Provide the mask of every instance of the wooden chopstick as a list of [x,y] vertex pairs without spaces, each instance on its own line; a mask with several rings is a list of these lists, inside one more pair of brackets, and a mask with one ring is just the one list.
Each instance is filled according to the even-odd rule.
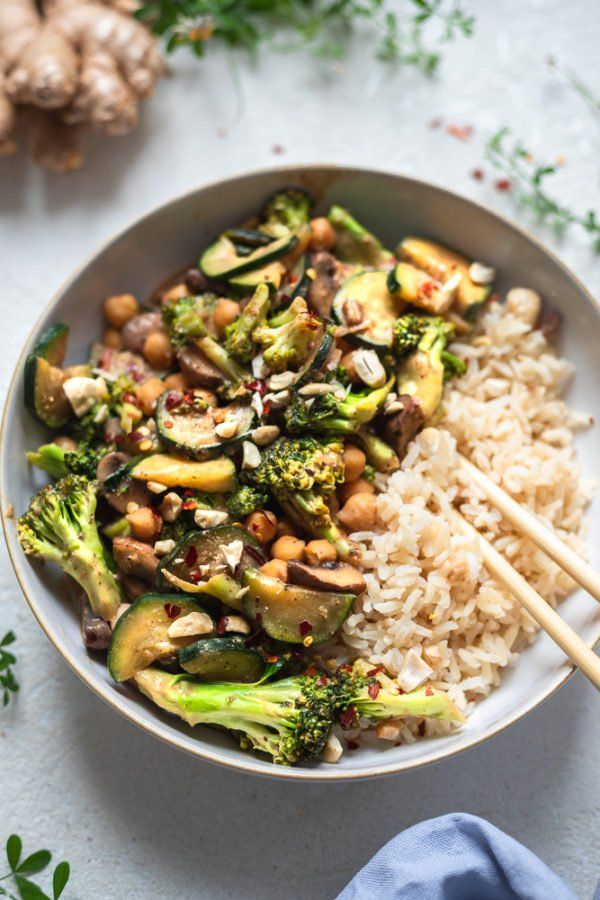
[[530,511],[517,502],[488,476],[462,455],[458,454],[461,468],[468,474],[472,482],[480,488],[488,499],[517,530],[529,538],[564,570],[575,581],[596,599],[600,602],[600,576],[593,568],[546,526]]
[[456,517],[457,523],[463,532],[477,538],[487,571],[502,583],[590,681],[600,691],[600,659],[584,641],[528,583],[496,549],[493,545],[457,512]]

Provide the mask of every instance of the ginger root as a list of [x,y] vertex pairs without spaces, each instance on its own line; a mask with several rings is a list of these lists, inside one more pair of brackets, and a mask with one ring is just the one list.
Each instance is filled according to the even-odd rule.
[[86,125],[113,135],[125,135],[137,125],[139,101],[152,95],[156,81],[165,72],[165,64],[149,31],[133,17],[137,0],[39,0],[40,11],[32,0],[0,0],[0,156],[16,151],[17,110],[24,107],[30,109],[30,147],[35,160],[41,165],[56,171],[70,171],[83,163],[80,141],[81,126]]

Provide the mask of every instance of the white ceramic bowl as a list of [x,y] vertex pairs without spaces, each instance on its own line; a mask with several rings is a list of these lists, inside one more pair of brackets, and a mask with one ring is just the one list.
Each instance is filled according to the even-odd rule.
[[[381,743],[344,756],[337,765],[320,764],[301,768],[274,767],[268,760],[243,753],[229,737],[206,728],[193,729],[159,711],[130,687],[112,684],[103,660],[89,657],[80,640],[78,617],[61,591],[55,567],[30,565],[17,542],[15,520],[5,516],[9,503],[20,515],[41,481],[24,460],[24,450],[42,444],[45,430],[23,409],[23,360],[43,327],[58,320],[70,324],[69,362],[84,361],[91,338],[102,333],[100,303],[107,294],[128,291],[144,299],[170,274],[195,261],[202,246],[223,228],[255,212],[272,191],[290,184],[304,185],[316,195],[319,211],[336,201],[349,207],[357,217],[391,246],[406,232],[428,235],[498,268],[500,291],[519,283],[537,289],[550,305],[564,313],[563,351],[578,367],[568,396],[575,407],[600,418],[600,371],[598,307],[576,278],[539,243],[505,220],[475,204],[439,188],[415,180],[380,172],[330,167],[307,167],[260,171],[199,188],[140,219],[97,252],[53,298],[25,345],[9,390],[2,427],[1,468],[2,514],[9,551],[19,583],[41,627],[65,660],[95,693],[133,722],[164,741],[201,758],[244,771],[296,780],[335,780],[354,779],[403,771],[448,757],[495,735],[539,705],[567,679],[572,669],[562,653],[542,634],[505,674],[500,687],[480,703],[468,722],[453,734],[395,748]],[[560,613],[592,646],[600,639],[600,606],[579,590],[562,603]],[[585,472],[593,477],[598,471],[594,432],[580,437],[577,445]],[[600,542],[600,514],[592,508],[589,542],[593,557]]]

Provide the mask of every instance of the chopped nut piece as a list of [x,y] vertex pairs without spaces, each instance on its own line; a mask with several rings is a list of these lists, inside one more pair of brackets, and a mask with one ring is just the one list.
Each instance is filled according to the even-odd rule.
[[181,513],[183,502],[181,498],[176,492],[171,491],[165,495],[158,509],[166,522],[175,522]]
[[174,540],[170,539],[167,539],[155,542],[154,547],[154,551],[157,556],[160,557],[166,556],[169,553],[175,548],[176,544]]
[[251,634],[251,627],[247,621],[242,616],[234,615],[224,616],[223,629],[226,632],[232,632],[242,634]]
[[296,377],[294,372],[289,371],[285,371],[283,372],[271,375],[267,382],[267,385],[270,390],[277,391],[281,390],[290,386]]
[[229,518],[228,513],[224,511],[200,508],[195,511],[194,516],[194,523],[200,528],[210,528],[225,523]]
[[174,620],[167,630],[168,637],[175,638],[192,636],[212,633],[214,629],[213,621],[206,613],[196,612],[191,612]]
[[469,277],[474,283],[484,285],[490,284],[494,281],[496,274],[496,270],[492,267],[479,262],[473,262],[469,268]]
[[322,756],[322,760],[323,762],[332,764],[337,762],[340,758],[343,752],[343,748],[339,738],[335,735],[330,735],[327,740],[323,749]]
[[386,381],[386,372],[376,352],[372,350],[361,349],[354,352],[354,365],[357,373],[363,382],[369,386],[375,388],[382,387]]
[[396,400],[385,407],[383,411],[385,416],[389,416],[402,411],[404,408],[404,402]]
[[242,445],[242,469],[247,470],[255,469],[260,465],[261,459],[260,452],[256,444],[249,441],[244,441]]
[[379,739],[393,741],[397,739],[400,733],[400,727],[392,721],[384,721],[376,724],[375,731],[376,735]]
[[252,435],[252,440],[258,447],[267,446],[274,442],[279,437],[280,431],[279,427],[274,425],[267,425],[263,426],[260,426],[253,430]]
[[244,543],[240,540],[235,540],[227,544],[219,545],[219,548],[225,561],[233,573],[240,562],[244,549]]
[[150,492],[156,494],[161,494],[167,490],[167,486],[161,483],[153,481],[147,482],[147,487]]
[[539,294],[531,289],[519,287],[510,289],[506,298],[506,309],[526,324],[533,328],[537,322],[541,309],[542,302]]
[[364,309],[361,303],[355,299],[349,298],[344,302],[343,311],[347,326],[354,326],[360,324],[364,318]]
[[126,512],[127,514],[131,514],[136,511],[140,508],[140,506],[137,502],[133,501],[129,501],[127,504],[126,508]]
[[264,411],[264,407],[263,403],[262,398],[258,391],[253,394],[251,403],[251,407],[254,411],[259,419],[262,418]]
[[313,397],[322,394],[334,392],[334,387],[327,383],[320,383],[314,382],[301,387],[298,392],[302,397]]
[[264,378],[268,376],[270,371],[269,368],[264,361],[263,354],[259,353],[253,358],[252,363],[252,371],[255,378]]
[[397,681],[401,689],[407,692],[411,691],[423,684],[433,673],[432,669],[413,648],[410,648],[404,657],[403,663]]
[[272,409],[281,409],[288,405],[291,399],[291,392],[288,388],[275,393],[265,394],[264,401],[270,400]]
[[239,417],[226,419],[215,426],[215,432],[220,438],[227,439],[232,438],[237,433],[239,426]]

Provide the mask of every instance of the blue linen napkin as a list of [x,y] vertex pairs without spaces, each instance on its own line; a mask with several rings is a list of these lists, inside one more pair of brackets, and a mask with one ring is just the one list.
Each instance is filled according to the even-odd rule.
[[425,821],[402,832],[385,845],[338,896],[337,900],[551,900],[578,900],[559,877],[528,849],[485,820],[473,815],[454,813]]

